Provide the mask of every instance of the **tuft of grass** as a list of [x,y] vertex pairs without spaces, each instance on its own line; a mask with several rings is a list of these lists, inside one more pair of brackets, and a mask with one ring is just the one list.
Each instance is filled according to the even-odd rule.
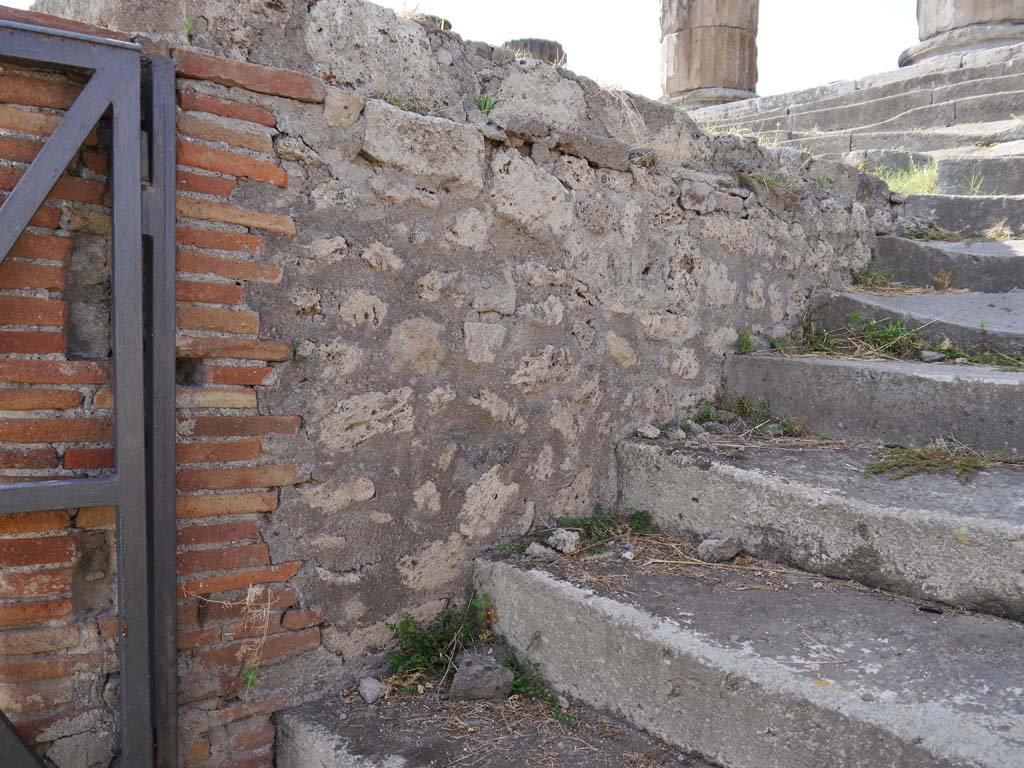
[[885,182],[891,191],[904,195],[926,195],[935,194],[938,190],[937,167],[935,163],[919,166],[911,159],[907,169],[895,170],[880,166],[875,169],[874,173]]
[[927,350],[941,353],[951,360],[965,360],[970,364],[994,366],[1013,371],[1024,370],[1024,358],[984,348],[963,349],[956,346],[946,338],[941,341],[928,341],[920,332],[925,326],[911,328],[899,321],[866,319],[854,312],[847,327],[836,331],[821,330],[811,321],[805,321],[801,328],[785,337],[770,341],[773,350],[795,354],[823,354],[847,358],[868,359],[882,358],[908,360],[918,359],[921,351]]
[[858,272],[853,273],[852,278],[853,285],[871,289],[888,289],[894,287],[894,282],[889,275],[873,266],[869,266]]
[[497,613],[489,596],[470,587],[467,592],[466,603],[461,611],[451,608],[445,610],[429,624],[422,624],[409,614],[402,615],[398,623],[386,625],[395,635],[396,645],[386,656],[392,671],[391,681],[402,691],[419,691],[421,681],[439,677],[441,686],[456,669],[455,660],[463,651],[489,647],[499,651],[496,655],[500,662],[512,669],[515,675],[512,686],[512,693],[546,702],[550,707],[552,717],[561,722],[570,722],[571,718],[563,709],[558,698],[552,691],[538,665],[518,656],[503,636],[492,631]]
[[741,355],[750,355],[756,348],[750,329],[744,329],[740,331],[737,343],[737,352]]
[[954,280],[953,275],[950,271],[941,268],[935,275],[932,280],[933,286],[940,291],[947,291],[952,289]]
[[726,123],[717,123],[713,121],[702,121],[699,126],[706,133],[712,136],[736,136],[742,138],[754,138],[759,145],[768,148],[778,147],[781,142],[781,131],[757,132],[745,126],[731,126]]
[[984,185],[984,179],[978,166],[974,166],[969,184],[969,196],[976,196],[981,195]]
[[650,512],[639,510],[626,510],[623,516],[612,515],[600,504],[596,504],[592,513],[583,517],[560,517],[555,521],[558,527],[580,532],[582,548],[591,548],[626,534],[645,535],[653,532],[653,520]]
[[184,19],[183,25],[187,41],[191,41],[193,35],[195,30],[195,21],[194,17],[189,16]]
[[697,424],[702,425],[713,420],[714,416],[713,412],[714,410],[712,403],[702,403],[694,414],[692,420]]
[[490,116],[490,115],[497,103],[497,101],[491,94],[480,94],[474,97],[474,104],[480,112],[486,116]]
[[1008,457],[998,454],[982,452],[951,437],[940,438],[921,448],[908,448],[901,446],[887,446],[879,457],[871,461],[865,469],[866,474],[889,475],[891,479],[896,480],[920,474],[954,471],[961,482],[965,484],[977,473],[989,467],[1000,466],[1024,467],[1024,457]]
[[768,435],[780,431],[786,437],[797,437],[805,434],[805,430],[794,420],[774,413],[767,400],[762,399],[756,402],[744,396],[731,393],[724,389],[716,398],[714,404],[715,408],[732,412],[743,425],[745,430],[757,435]]
[[965,240],[965,236],[960,233],[950,231],[934,225],[927,225],[920,228],[910,229],[904,230],[901,236],[908,239],[927,241],[954,242],[960,242]]

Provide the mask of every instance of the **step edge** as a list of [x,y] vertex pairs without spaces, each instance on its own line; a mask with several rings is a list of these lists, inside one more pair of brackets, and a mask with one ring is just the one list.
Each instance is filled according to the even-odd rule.
[[[1020,754],[1002,742],[987,738],[983,745],[957,737],[966,730],[976,735],[992,717],[986,715],[955,711],[936,703],[895,705],[878,700],[866,702],[856,695],[828,685],[820,685],[795,675],[784,663],[722,647],[702,637],[697,630],[684,628],[669,619],[659,618],[636,606],[620,602],[574,585],[537,568],[527,570],[493,560],[477,559],[474,563],[474,581],[479,583],[496,574],[517,574],[537,590],[549,590],[565,601],[576,603],[633,637],[637,635],[699,663],[751,682],[764,690],[776,690],[778,695],[803,701],[844,720],[852,720],[908,743],[917,745],[938,759],[975,761],[978,766],[1012,768]],[[913,717],[927,707],[927,718]],[[620,710],[619,714],[631,721],[629,714]],[[655,733],[659,737],[671,742],[671,737]],[[569,688],[553,680],[557,687]],[[645,724],[633,723],[646,729]]]

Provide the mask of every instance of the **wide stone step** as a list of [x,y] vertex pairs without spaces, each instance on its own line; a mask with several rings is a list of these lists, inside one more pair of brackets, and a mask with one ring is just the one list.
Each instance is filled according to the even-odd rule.
[[873,266],[890,280],[912,286],[933,287],[938,283],[952,288],[995,293],[1024,289],[1024,241],[951,243],[947,242],[914,240],[896,237],[880,237],[873,261]]
[[930,152],[955,148],[994,145],[1006,142],[1024,140],[1024,120],[1000,120],[991,122],[934,128],[928,130],[886,131],[855,133],[844,131],[825,134],[803,133],[790,133],[777,138],[784,146],[795,146],[816,155],[857,151],[886,149],[916,152]]
[[938,192],[942,194],[967,195],[1024,195],[1024,140],[1000,144],[990,148],[969,148],[944,151],[936,156],[938,187]]
[[912,195],[907,198],[904,209],[904,216],[932,222],[949,231],[971,234],[980,233],[992,227],[1004,226],[1016,234],[1024,234],[1024,196],[942,195]]
[[715,768],[707,762],[687,755],[617,719],[576,704],[570,708],[572,722],[558,723],[551,716],[550,706],[541,701],[450,701],[432,689],[421,695],[396,691],[369,705],[356,693],[349,691],[279,713],[275,768],[413,768],[474,766],[492,768],[622,768],[629,765],[646,766],[663,765],[678,768]]
[[627,509],[650,510],[658,530],[697,541],[718,537],[734,537],[749,555],[899,593],[1024,619],[1024,472],[1004,468],[987,470],[974,477],[967,489],[953,474],[921,475],[895,480],[863,472],[875,453],[869,450],[793,449],[754,444],[740,453],[627,441],[618,446],[619,505]]
[[726,362],[727,389],[756,401],[766,400],[774,411],[804,425],[813,435],[915,446],[925,445],[937,437],[950,435],[982,449],[1019,455],[1024,453],[1024,373],[1009,372],[990,367],[909,362],[858,360],[808,356],[765,354],[730,356]]
[[[896,70],[867,77],[857,81],[841,81],[801,91],[775,95],[694,110],[691,114],[698,118],[722,122],[729,120],[737,121],[757,116],[766,117],[848,106],[919,91],[938,91],[962,84],[965,89],[944,94],[945,99],[1019,89],[1013,86],[1013,80],[1003,80],[1020,74],[1019,69],[1004,62],[988,64],[975,67],[959,67],[936,61],[929,64]],[[995,80],[991,85],[979,85],[975,90],[971,86],[975,83],[987,83]]]
[[874,294],[855,291],[837,292],[826,291],[815,294],[811,317],[819,329],[837,331],[850,327],[852,318],[881,322],[900,322],[926,339],[937,341],[948,339],[961,349],[993,350],[1009,355],[1024,357],[1024,292],[994,293]]
[[1013,115],[1024,112],[1024,90],[1006,93],[986,94],[948,101],[932,102],[933,94],[929,92],[914,92],[839,108],[817,110],[793,115],[777,127],[796,132],[821,132],[844,131],[855,133],[869,133],[900,130],[905,131],[1011,119]]
[[923,612],[910,602],[803,578],[786,581],[786,589],[743,588],[717,570],[698,578],[622,566],[615,597],[596,578],[587,589],[544,571],[501,562],[481,561],[476,567],[476,580],[498,608],[497,627],[513,645],[537,661],[548,680],[568,694],[622,716],[655,736],[734,768],[1020,768],[1024,750],[1024,625],[1009,620],[969,614]]

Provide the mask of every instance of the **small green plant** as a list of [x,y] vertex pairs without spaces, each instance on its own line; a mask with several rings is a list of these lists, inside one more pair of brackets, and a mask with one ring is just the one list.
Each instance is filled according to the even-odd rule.
[[396,647],[387,654],[387,660],[397,683],[401,686],[420,678],[441,675],[445,678],[454,668],[454,658],[464,650],[486,644],[492,636],[490,628],[494,613],[489,597],[471,589],[467,594],[466,604],[461,611],[451,608],[444,610],[428,625],[424,626],[409,614],[403,614],[397,624],[387,626],[396,636]]
[[714,409],[711,403],[702,403],[699,407],[692,419],[696,424],[703,425],[714,420]]
[[[402,615],[398,623],[386,625],[394,633],[396,645],[387,655],[387,660],[392,669],[392,680],[401,691],[416,691],[420,681],[440,677],[442,685],[456,667],[455,660],[463,651],[479,648],[494,648],[499,661],[515,672],[511,693],[540,700],[549,705],[552,717],[561,722],[571,722],[571,718],[564,710],[558,698],[551,690],[538,665],[518,656],[503,636],[492,631],[497,614],[489,596],[471,587],[467,590],[466,603],[461,611],[449,607],[428,624],[424,625],[408,614]],[[529,647],[538,640],[536,634]]]
[[490,94],[480,94],[474,97],[474,103],[479,111],[486,116],[490,116],[498,101]]
[[646,510],[634,510],[628,513],[627,521],[629,532],[635,535],[651,535],[654,531],[654,526],[652,513]]
[[243,694],[248,694],[256,685],[259,678],[258,669],[254,667],[250,667],[243,670],[242,681]]
[[887,475],[896,480],[924,473],[939,473],[953,470],[961,482],[966,484],[975,474],[989,467],[1002,466],[1024,467],[1024,457],[1008,457],[997,454],[982,452],[951,437],[945,437],[919,448],[909,448],[901,446],[887,446],[881,455],[869,463],[865,469],[866,474]]
[[183,24],[186,38],[190,42],[195,30],[195,19],[192,17],[186,17]]
[[919,166],[911,158],[906,169],[893,169],[881,166],[875,168],[874,173],[885,182],[892,192],[905,195],[928,195],[935,194],[938,190],[937,166],[934,162]]
[[755,349],[755,343],[749,329],[744,329],[740,331],[737,342],[737,352],[741,355],[750,355]]

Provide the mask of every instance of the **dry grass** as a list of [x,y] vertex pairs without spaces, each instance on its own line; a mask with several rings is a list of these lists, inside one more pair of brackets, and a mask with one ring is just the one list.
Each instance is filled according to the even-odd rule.
[[986,240],[1004,242],[1014,239],[1014,232],[1008,225],[1007,219],[1003,220],[981,232],[982,238]]
[[[630,742],[631,752],[620,751],[629,734],[623,727],[601,715],[576,719],[571,724],[552,721],[546,707],[539,702],[514,695],[505,701],[455,702],[442,700],[434,695],[418,696],[397,694],[368,712],[354,692],[343,697],[342,704],[353,710],[368,741],[386,741],[400,735],[402,741],[422,743],[422,748],[435,750],[432,764],[449,768],[484,768],[499,762],[539,768],[560,768],[568,755],[584,764],[609,768],[614,758],[616,768],[624,765],[633,768],[659,768],[674,759],[675,750],[641,736]],[[434,736],[440,737],[444,744],[431,745]],[[621,755],[624,763],[609,755]]]
[[758,132],[744,126],[731,126],[727,124],[710,121],[702,121],[700,125],[701,129],[711,136],[735,136],[743,138],[754,138],[759,145],[768,148],[778,147],[782,140],[781,136],[783,132],[779,131]]
[[893,479],[900,479],[919,474],[940,473],[951,471],[955,472],[960,481],[965,484],[979,472],[990,467],[1005,467],[1024,468],[1024,458],[981,451],[951,437],[940,438],[921,448],[908,448],[900,446],[887,446],[881,456],[872,461],[865,470],[869,474],[887,474]]
[[[238,671],[218,700],[217,708],[221,707],[236,694],[245,701],[258,682],[263,649],[269,633],[273,602],[273,594],[263,586],[250,585],[244,598],[236,601],[216,600],[194,593],[186,593],[186,597],[194,598],[203,603],[239,609],[242,617],[242,623],[238,635],[242,642],[236,654],[239,665]],[[235,639],[234,634],[226,634],[224,639],[230,641]]]

